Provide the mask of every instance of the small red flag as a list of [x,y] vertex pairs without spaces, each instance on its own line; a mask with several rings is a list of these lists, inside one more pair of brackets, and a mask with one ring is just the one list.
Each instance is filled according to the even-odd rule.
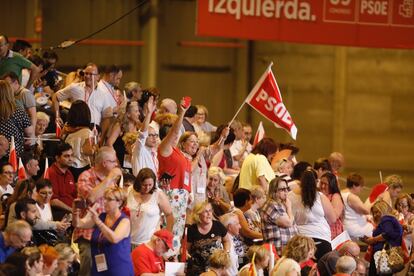
[[263,139],[265,135],[265,131],[263,126],[262,121],[260,121],[257,131],[255,135],[254,141],[253,143],[253,147],[257,145],[260,141],[261,140]]
[[12,166],[15,173],[16,172],[18,168],[18,164],[16,151],[15,146],[14,136],[11,136],[10,148],[9,155],[9,162]]
[[186,263],[187,257],[187,227],[185,227],[184,235],[181,243],[181,262]]
[[45,161],[44,177],[43,178],[45,179],[49,179],[49,175],[48,168],[49,170],[48,158],[46,158]]
[[19,181],[20,180],[24,180],[28,178],[27,177],[25,169],[22,162],[21,158],[19,158],[18,176]]
[[60,138],[61,134],[61,128],[59,124],[58,123],[54,123],[56,124],[56,138]]

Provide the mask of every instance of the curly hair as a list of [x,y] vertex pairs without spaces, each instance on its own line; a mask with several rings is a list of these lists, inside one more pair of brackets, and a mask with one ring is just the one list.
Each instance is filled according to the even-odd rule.
[[309,253],[312,250],[316,251],[316,247],[314,242],[313,239],[305,236],[300,235],[296,235],[290,239],[287,244],[284,251],[284,256],[292,259],[299,263],[305,261],[308,257]]

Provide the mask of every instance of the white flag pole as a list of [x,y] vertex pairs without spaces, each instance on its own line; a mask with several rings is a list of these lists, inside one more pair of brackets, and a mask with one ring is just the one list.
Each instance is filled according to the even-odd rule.
[[256,91],[258,88],[258,84],[262,82],[262,81],[266,75],[268,71],[269,71],[273,64],[273,62],[271,62],[265,71],[260,78],[246,98],[245,98],[243,102],[232,119],[228,124],[229,127],[233,122],[239,113],[246,102],[252,95],[252,93]]
[[380,183],[383,183],[382,171],[379,171]]

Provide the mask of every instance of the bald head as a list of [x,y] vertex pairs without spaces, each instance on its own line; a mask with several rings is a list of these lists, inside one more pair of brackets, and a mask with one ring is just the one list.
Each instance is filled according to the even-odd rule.
[[354,272],[356,268],[356,263],[355,259],[349,256],[343,256],[339,258],[336,264],[336,272],[339,273],[350,274]]
[[346,255],[359,256],[360,252],[360,248],[359,248],[358,244],[352,241],[348,241],[344,243],[339,250],[339,254],[342,256]]

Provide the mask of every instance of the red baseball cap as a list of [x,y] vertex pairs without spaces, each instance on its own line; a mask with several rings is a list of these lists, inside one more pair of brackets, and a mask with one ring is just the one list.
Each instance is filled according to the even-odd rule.
[[173,249],[173,236],[171,232],[165,229],[162,229],[155,232],[154,235],[163,240],[169,249]]

